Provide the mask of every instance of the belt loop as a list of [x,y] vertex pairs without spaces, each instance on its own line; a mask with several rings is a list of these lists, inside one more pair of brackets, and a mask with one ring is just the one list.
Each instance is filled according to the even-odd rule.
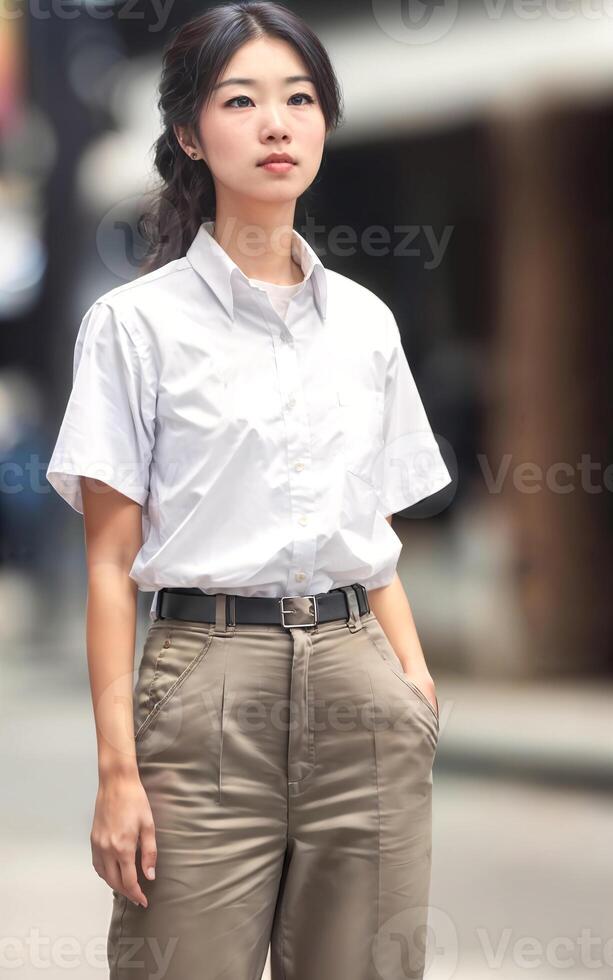
[[[234,635],[235,631],[235,622],[234,597],[223,593],[215,593],[216,605],[216,612],[215,623],[213,631],[214,634],[223,636]],[[231,600],[230,605],[230,615],[228,615],[228,608],[229,604],[228,600]]]
[[368,593],[366,587],[360,583],[358,586],[361,591],[363,598],[366,611],[365,615],[371,612],[368,597]]
[[349,614],[347,624],[348,627],[353,633],[363,628],[358,602],[355,590],[353,586],[341,586],[340,588],[345,594],[349,610]]
[[154,619],[161,619],[161,608],[164,589],[158,590],[155,603],[154,614]]

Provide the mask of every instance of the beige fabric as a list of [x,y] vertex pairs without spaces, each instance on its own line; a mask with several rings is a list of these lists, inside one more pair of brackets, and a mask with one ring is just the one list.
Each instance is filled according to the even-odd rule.
[[138,764],[156,824],[158,857],[156,881],[145,879],[137,852],[138,878],[150,904],[145,910],[114,891],[107,946],[111,980],[143,980],[162,975],[167,980],[259,980],[271,941],[272,980],[396,980],[422,977],[430,881],[432,768],[439,732],[438,716],[426,697],[407,677],[373,612],[354,620],[339,620],[308,628],[238,624],[234,628],[174,620],[157,620],[149,626],[135,690],[134,718]]

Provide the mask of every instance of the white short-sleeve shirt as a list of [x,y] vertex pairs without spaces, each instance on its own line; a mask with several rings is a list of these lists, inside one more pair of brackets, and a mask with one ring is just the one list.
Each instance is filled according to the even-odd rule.
[[129,574],[143,592],[177,585],[250,596],[310,595],[358,581],[371,590],[392,581],[402,544],[385,518],[447,486],[451,481],[406,358],[395,319],[389,307],[371,291],[347,277],[326,268],[308,242],[294,230],[291,249],[305,276],[296,286],[270,290],[247,278],[212,235],[213,222],[203,223],[185,256],[104,294],[85,312],[75,341],[72,389],[46,474],[49,483],[79,514],[83,512],[79,476],[95,477],[142,505],[143,541]]

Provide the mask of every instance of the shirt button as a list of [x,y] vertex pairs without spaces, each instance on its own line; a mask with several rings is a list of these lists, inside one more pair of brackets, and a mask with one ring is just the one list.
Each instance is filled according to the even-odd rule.
[[290,409],[294,407],[296,403],[295,397],[294,399],[293,397],[289,399],[287,403],[287,407]]
[[308,519],[306,515],[301,515],[299,519],[299,523],[302,525],[306,525],[308,520]]
[[300,462],[299,462],[295,464],[295,470],[299,472],[300,471],[304,469],[304,463]]
[[169,641],[168,639],[164,641],[163,646],[164,648],[168,648],[170,645],[170,639]]
[[296,581],[300,581],[304,580],[306,576],[304,572],[299,572],[295,573],[295,579]]

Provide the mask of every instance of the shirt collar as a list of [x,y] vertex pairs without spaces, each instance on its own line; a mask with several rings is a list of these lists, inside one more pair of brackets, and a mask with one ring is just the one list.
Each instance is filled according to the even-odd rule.
[[[234,297],[233,284],[237,278],[241,278],[250,285],[248,278],[213,237],[211,232],[215,223],[211,220],[202,223],[191,245],[186,252],[186,256],[192,266],[202,277],[212,289],[226,310],[231,319],[234,320]],[[292,229],[291,255],[300,266],[305,279],[313,275],[313,290],[318,311],[322,320],[326,319],[327,295],[326,270],[313,248],[309,244],[296,230]]]

